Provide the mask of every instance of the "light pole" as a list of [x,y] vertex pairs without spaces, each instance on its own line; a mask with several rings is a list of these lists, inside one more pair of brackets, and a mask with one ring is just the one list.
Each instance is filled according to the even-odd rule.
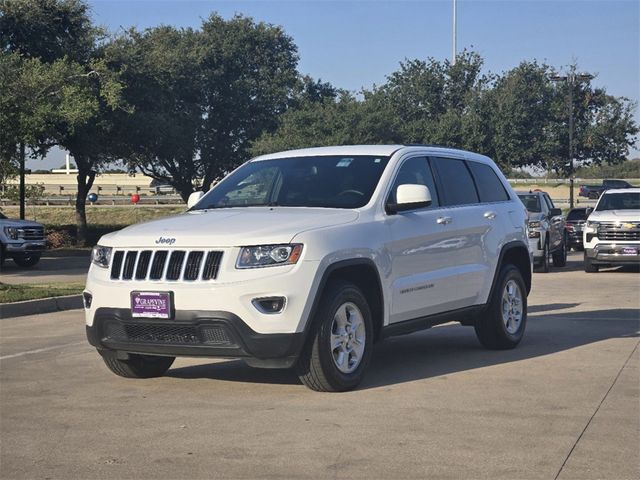
[[573,140],[574,130],[573,101],[573,94],[574,86],[579,82],[589,81],[595,77],[590,74],[577,74],[573,72],[565,76],[555,75],[550,77],[551,80],[555,82],[563,82],[567,84],[569,88],[569,94],[568,98],[569,106],[569,150],[568,154],[569,158],[568,167],[568,171],[570,182],[570,208],[574,208],[574,178],[573,180],[574,167],[573,163],[574,159],[574,144]]
[[456,65],[457,47],[457,0],[453,0],[453,8],[452,43],[452,65]]

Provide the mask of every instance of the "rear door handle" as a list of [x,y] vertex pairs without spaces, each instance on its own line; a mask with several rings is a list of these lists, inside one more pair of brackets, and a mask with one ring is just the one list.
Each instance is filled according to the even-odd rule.
[[488,211],[483,214],[484,218],[490,219],[494,219],[497,215],[495,212],[491,211]]
[[450,217],[440,217],[437,219],[437,223],[440,224],[444,225],[448,224],[452,222],[452,218]]

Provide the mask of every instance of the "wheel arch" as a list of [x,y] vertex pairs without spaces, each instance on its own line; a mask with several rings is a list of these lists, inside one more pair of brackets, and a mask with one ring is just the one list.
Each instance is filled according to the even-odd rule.
[[309,339],[309,334],[315,326],[314,318],[319,306],[320,301],[328,285],[334,280],[343,280],[354,284],[361,290],[365,297],[371,311],[374,328],[374,341],[380,339],[384,318],[384,296],[379,272],[373,260],[365,258],[341,260],[328,266],[322,276],[312,304],[305,329],[305,337]]
[[528,247],[522,241],[513,241],[506,244],[502,247],[494,276],[490,293],[488,298],[492,298],[498,277],[500,271],[505,264],[512,264],[520,271],[526,286],[527,294],[531,292],[532,276],[531,259]]

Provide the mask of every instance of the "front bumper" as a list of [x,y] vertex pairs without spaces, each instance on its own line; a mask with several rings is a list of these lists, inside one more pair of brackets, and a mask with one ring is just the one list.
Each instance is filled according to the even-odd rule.
[[[594,247],[585,249],[585,255],[595,264],[640,264],[640,244],[599,244]],[[631,254],[627,253],[632,249],[635,249],[636,254]]]
[[541,261],[544,254],[544,252],[541,246],[541,237],[535,237],[533,238],[529,238],[529,248],[535,262]]
[[40,241],[28,241],[12,243],[7,243],[5,246],[5,252],[10,255],[17,254],[23,255],[26,254],[40,253],[46,249],[46,240]]
[[250,365],[261,367],[280,368],[288,368],[294,365],[302,349],[305,337],[304,332],[284,334],[261,334],[254,331],[236,315],[222,311],[177,311],[173,320],[141,319],[132,317],[130,310],[115,308],[100,308],[96,311],[93,324],[86,326],[86,332],[89,343],[94,346],[104,355],[117,352],[173,356],[244,358]]

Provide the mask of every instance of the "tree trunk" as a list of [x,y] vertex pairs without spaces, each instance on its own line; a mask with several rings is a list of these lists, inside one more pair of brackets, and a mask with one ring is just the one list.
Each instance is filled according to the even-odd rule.
[[86,211],[85,209],[87,196],[94,182],[96,173],[95,171],[82,169],[80,166],[81,162],[76,159],[76,163],[79,169],[77,177],[77,193],[75,205],[75,212],[77,231],[77,241],[79,246],[87,246],[87,228]]

